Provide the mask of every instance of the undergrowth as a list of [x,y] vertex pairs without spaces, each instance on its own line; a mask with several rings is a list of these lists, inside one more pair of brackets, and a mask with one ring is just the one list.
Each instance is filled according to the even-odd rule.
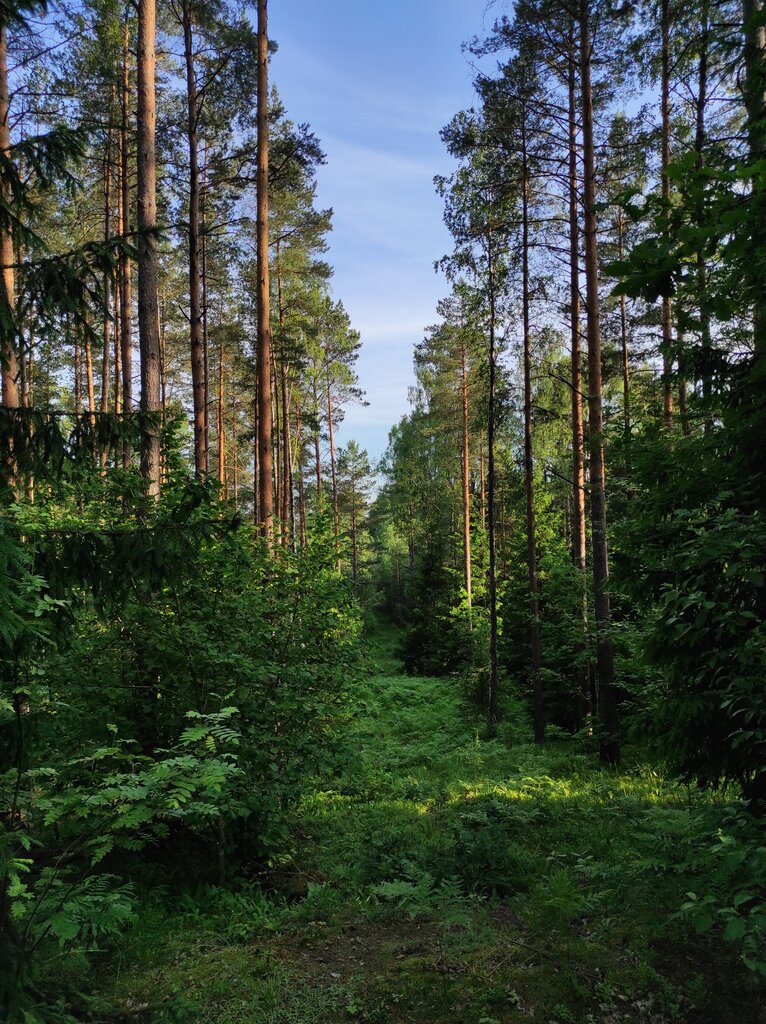
[[[757,1019],[760,1002],[757,976],[762,954],[757,932],[730,922],[753,915],[756,867],[743,864],[737,807],[667,779],[657,767],[636,757],[619,773],[602,770],[586,745],[567,739],[537,749],[511,707],[496,741],[483,740],[479,723],[462,702],[459,678],[412,678],[398,674],[389,638],[379,637],[368,656],[378,673],[369,675],[357,693],[357,712],[338,771],[303,798],[293,821],[293,861],[228,891],[209,886],[179,894],[171,885],[146,894],[139,922],[109,956],[88,999],[90,1019],[109,1020],[121,1014],[138,1021],[231,1024],[330,1024],[349,1021],[496,1024],[534,1020],[557,1024],[654,1024],[683,1021],[711,1024]],[[735,892],[731,905],[719,895]]]

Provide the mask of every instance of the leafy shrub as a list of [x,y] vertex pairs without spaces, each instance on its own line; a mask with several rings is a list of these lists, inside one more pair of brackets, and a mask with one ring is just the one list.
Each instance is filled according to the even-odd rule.
[[469,891],[502,897],[527,890],[540,872],[540,861],[529,850],[514,842],[511,837],[518,823],[513,821],[511,814],[500,807],[497,800],[471,801],[478,806],[469,806],[461,810],[452,823],[453,844],[450,849],[446,869],[459,878]]
[[[272,556],[246,526],[211,517],[208,491],[195,484],[171,483],[155,518],[125,525],[122,500],[111,503],[108,479],[95,499],[85,487],[80,504],[50,500],[14,512],[27,541],[23,546],[5,532],[0,533],[0,582],[8,584],[10,599],[0,616],[0,774],[0,960],[12,965],[0,1011],[20,1015],[27,994],[64,946],[68,954],[101,943],[131,922],[133,893],[124,875],[193,849],[186,862],[219,881],[232,865],[260,866],[288,856],[291,843],[290,810],[312,776],[330,764],[347,711],[347,686],[356,663],[360,622],[350,586],[336,571],[333,545],[320,538],[298,555],[283,549]],[[33,564],[51,571],[47,582],[28,570]]]
[[735,949],[742,963],[756,976],[766,979],[766,837],[762,823],[741,809],[731,808],[726,810],[724,827],[716,829],[713,843],[691,858],[690,866],[700,880],[700,891],[689,891],[679,914],[689,920],[699,933],[716,932]]

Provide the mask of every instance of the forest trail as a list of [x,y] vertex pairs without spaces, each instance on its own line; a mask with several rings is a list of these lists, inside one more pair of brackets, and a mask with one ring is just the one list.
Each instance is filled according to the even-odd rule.
[[709,805],[640,764],[617,775],[598,768],[593,754],[565,740],[536,749],[526,737],[526,726],[512,722],[517,741],[511,746],[507,719],[494,742],[482,740],[480,719],[465,707],[461,679],[402,676],[389,634],[372,646],[370,675],[362,682],[342,767],[305,797],[295,824],[295,857],[269,874],[270,896],[254,885],[231,891],[209,888],[178,899],[160,890],[155,904],[101,975],[94,1019],[211,1024],[518,1024],[662,1024],[681,1021],[711,1024],[760,1019],[737,979],[718,975],[713,946],[688,948],[673,916],[690,884],[683,861],[709,832]]

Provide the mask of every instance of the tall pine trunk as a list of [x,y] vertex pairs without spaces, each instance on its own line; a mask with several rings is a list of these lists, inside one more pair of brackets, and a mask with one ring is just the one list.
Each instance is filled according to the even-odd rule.
[[[0,261],[2,268],[3,303],[5,309],[2,345],[2,405],[11,410],[19,409],[18,364],[16,343],[11,325],[15,303],[14,246],[10,225],[6,223],[0,231]],[[7,62],[7,31],[4,25],[0,30],[0,153],[5,160],[10,160],[10,101]],[[16,469],[14,452],[10,448],[6,453],[6,472],[11,487],[15,486]],[[9,184],[3,179],[0,185],[3,201],[8,204],[11,200]]]
[[225,383],[225,358],[223,342],[223,332],[220,333],[218,348],[218,390],[217,413],[218,457],[218,481],[224,492],[224,496],[228,497],[226,490],[226,445],[224,411]]
[[584,203],[584,226],[588,359],[588,394],[591,516],[594,607],[597,632],[596,638],[598,698],[601,731],[600,742],[600,756],[604,763],[617,765],[620,758],[619,718],[615,687],[608,563],[605,470],[603,438],[603,399],[598,256],[595,180],[596,173],[591,74],[591,48],[589,0],[580,0],[580,73],[581,77]]
[[268,88],[268,0],[257,0],[258,59],[257,106],[257,263],[258,271],[257,294],[257,349],[256,353],[258,418],[257,430],[258,464],[259,525],[270,547],[273,543],[274,510],[273,495],[271,362],[272,343],[270,317],[269,242],[269,202],[268,183],[269,161]]
[[[631,433],[630,365],[629,356],[628,331],[627,301],[625,295],[620,295],[619,299],[620,321],[620,331],[623,389],[623,426],[626,445],[630,442]],[[625,252],[625,243],[624,236],[625,226],[621,211],[618,217],[618,260],[623,261]],[[630,460],[626,446],[626,463]]]
[[205,359],[202,326],[201,276],[200,257],[200,185],[198,128],[199,118],[199,107],[195,76],[192,22],[192,12],[190,0],[183,0],[181,14],[184,42],[184,51],[186,82],[187,124],[187,139],[189,159],[189,216],[188,235],[189,257],[189,317],[193,408],[193,433],[195,472],[197,477],[204,477],[210,468],[206,441],[206,408]]
[[[332,391],[331,384],[328,380],[327,391],[327,404],[331,477],[333,522],[336,555],[339,554],[340,543],[339,538],[340,531],[338,497],[336,460],[334,438]],[[337,566],[340,572],[340,561]]]
[[527,556],[530,619],[530,658],[534,737],[536,743],[543,744],[545,737],[545,716],[541,669],[541,639],[539,609],[539,588],[537,560],[532,438],[532,394],[530,304],[529,239],[529,175],[526,130],[526,107],[522,100],[521,109],[522,185],[521,193],[522,213],[522,308],[523,330],[524,394],[524,452]]
[[351,489],[352,493],[351,512],[352,561],[352,577],[355,584],[359,583],[359,564],[358,541],[358,529],[356,483],[356,478],[355,469],[352,465],[351,472]]
[[587,540],[585,486],[585,445],[583,412],[581,332],[579,208],[578,193],[578,138],[576,88],[576,52],[574,23],[570,23],[570,57],[568,71],[568,137],[570,280],[571,381],[572,477],[572,547],[573,561],[579,575],[581,596],[580,601],[580,614],[582,626],[582,658],[576,674],[582,724],[588,726],[592,718],[592,701],[590,687],[590,675],[585,656],[588,644],[587,559]]
[[319,422],[319,398],[316,377],[314,377],[312,381],[314,412],[314,427],[313,436],[315,468],[315,476],[317,496],[317,511],[321,514],[323,507],[322,478],[321,465],[320,433]]
[[495,274],[492,233],[490,228],[487,233],[489,324],[487,434],[487,509],[489,565],[488,570],[488,588],[490,623],[489,652],[489,673],[487,703],[487,734],[490,739],[496,737],[498,716],[498,622],[495,494],[496,490],[495,452],[496,404],[496,313]]
[[462,488],[464,583],[469,614],[472,606],[471,524],[470,479],[469,399],[468,394],[467,350],[464,332],[461,336],[460,349],[461,362],[460,367],[462,426]]
[[300,407],[296,410],[296,461],[298,496],[298,504],[300,539],[301,548],[305,548],[307,543],[307,531],[304,476],[303,467],[304,450],[303,441],[301,412]]
[[[668,170],[670,158],[670,0],[661,0],[661,186],[666,222],[670,217],[670,182]],[[663,374],[663,415],[665,427],[669,430],[673,424],[672,355],[672,309],[670,296],[664,296],[662,302],[662,352]]]
[[[745,81],[745,103],[747,116],[748,138],[751,160],[762,159],[766,148],[766,26],[759,21],[763,11],[763,0],[742,0],[742,10],[745,34],[744,45]],[[761,387],[766,379],[766,297],[761,286],[760,296],[756,301],[753,313],[754,341],[757,362],[756,369],[757,387]],[[763,237],[759,242],[763,246]]]
[[84,323],[84,344],[86,376],[86,389],[89,417],[89,421],[92,431],[95,427],[95,416],[96,408],[94,378],[92,351],[89,328],[88,323]]
[[[131,231],[130,174],[129,94],[129,23],[126,15],[123,31],[123,53],[120,139],[121,218],[120,231],[123,238],[127,238]],[[133,411],[132,352],[132,277],[130,257],[123,252],[120,263],[120,308],[122,387],[122,409],[125,417],[129,417]],[[132,453],[129,443],[123,446],[123,468],[129,468],[132,461]]]
[[[705,433],[711,432],[713,425],[712,404],[712,367],[708,364],[712,349],[712,335],[710,306],[708,298],[708,274],[707,259],[701,242],[696,259],[697,285],[700,319],[700,340],[703,357],[702,389],[705,408]],[[707,133],[706,116],[708,98],[709,26],[709,0],[702,0],[700,12],[698,90],[696,105],[694,151],[695,155],[695,168],[699,173],[703,167]],[[699,226],[703,225],[706,217],[704,196],[698,200],[697,221]]]
[[138,89],[137,144],[138,277],[138,313],[141,362],[141,411],[145,418],[142,430],[141,474],[148,482],[148,494],[155,499],[160,495],[160,447],[159,416],[161,408],[160,379],[160,342],[159,319],[156,190],[156,95],[155,90],[156,0],[139,0],[137,68]]
[[[109,406],[109,375],[111,351],[111,295],[112,275],[109,269],[104,271],[103,284],[103,333],[100,402],[100,413],[107,414]],[[103,170],[103,187],[104,205],[103,209],[104,239],[108,242],[111,237],[112,169],[112,124],[115,95],[115,91],[113,86],[109,110],[110,125],[107,136]],[[105,465],[106,449],[102,453],[102,465]]]

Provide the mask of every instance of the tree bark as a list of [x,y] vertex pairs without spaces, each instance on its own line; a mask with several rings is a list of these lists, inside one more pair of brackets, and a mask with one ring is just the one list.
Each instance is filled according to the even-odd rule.
[[351,515],[352,557],[352,577],[355,584],[358,584],[359,578],[358,551],[358,526],[356,500],[356,476],[355,467],[351,466],[351,488],[352,492]]
[[[568,70],[568,109],[569,131],[568,135],[570,282],[571,355],[572,493],[572,544],[573,562],[579,574],[581,591],[580,614],[582,625],[582,653],[587,651],[588,632],[586,503],[585,498],[585,447],[582,384],[580,273],[580,242],[578,186],[578,137],[576,91],[576,52],[574,23],[570,23],[569,41],[570,55]],[[592,719],[592,701],[590,689],[590,674],[584,659],[575,673],[579,698],[581,723],[588,727]]]
[[[130,257],[122,253],[120,264],[120,309],[122,384],[122,409],[125,417],[129,417],[133,411],[132,350],[132,279]],[[123,54],[120,139],[121,211],[120,233],[125,240],[130,233],[130,164],[129,109],[129,24],[126,16],[123,32]],[[123,446],[123,468],[128,470],[132,461],[132,452],[129,443]]]
[[138,88],[137,147],[138,275],[138,313],[141,362],[141,411],[145,418],[142,430],[141,474],[148,481],[148,495],[156,501],[160,491],[160,439],[158,418],[161,408],[160,381],[160,340],[159,323],[156,191],[156,94],[155,90],[156,0],[138,0],[138,45],[137,68]]
[[[623,389],[623,425],[626,444],[629,442],[631,434],[630,377],[629,348],[628,341],[627,318],[627,304],[625,295],[620,295],[619,299],[620,317],[620,329]],[[624,258],[624,224],[621,212],[618,217],[618,258],[621,262]]]
[[[703,367],[702,390],[705,407],[705,433],[709,433],[713,428],[711,368],[707,364],[706,358],[712,350],[712,340],[711,319],[707,299],[708,282],[707,259],[701,244],[696,258],[697,284],[700,318],[700,341],[703,352]],[[701,20],[700,29],[698,79],[698,92],[696,104],[695,133],[694,149],[695,153],[695,168],[700,172],[704,163],[704,151],[706,143],[706,115],[708,86],[709,32],[709,0],[702,0],[700,15]],[[705,220],[704,198],[700,200],[697,212],[698,223],[701,227]]]
[[300,408],[296,412],[296,459],[298,494],[300,541],[301,548],[305,548],[307,543],[307,531],[304,478],[303,467],[303,444],[302,425]]
[[462,423],[462,483],[463,529],[464,583],[469,614],[469,622],[472,605],[471,525],[470,480],[470,462],[469,409],[467,359],[467,353],[465,335],[461,334],[460,356]]
[[536,743],[543,744],[545,739],[545,714],[541,670],[541,640],[539,606],[539,587],[537,561],[532,436],[532,400],[529,256],[529,175],[526,132],[526,107],[523,101],[521,107],[522,186],[521,191],[522,217],[522,303],[524,382],[524,450],[527,558],[530,620],[530,659],[534,738]]
[[276,343],[272,334],[271,383],[272,421],[272,453],[274,508],[275,512],[275,526],[274,543],[281,546],[283,542],[283,523],[281,502],[282,498],[282,444],[281,421],[281,397],[278,382],[276,359]]
[[210,453],[210,384],[209,375],[208,282],[207,260],[208,246],[207,225],[208,165],[208,145],[207,140],[204,145],[204,160],[200,192],[200,237],[201,259],[201,301],[204,392],[204,447],[209,473]]
[[480,490],[480,520],[482,529],[486,529],[486,490],[485,467],[485,462],[483,442],[483,438],[480,438],[479,464]]
[[492,233],[489,228],[487,235],[488,284],[489,312],[489,370],[487,420],[487,506],[489,571],[488,576],[488,589],[490,620],[489,655],[489,672],[487,706],[487,736],[494,739],[497,732],[498,710],[498,627],[495,493],[496,489],[495,466],[496,368],[496,306]]
[[312,381],[315,421],[313,436],[315,461],[315,472],[317,496],[317,511],[321,514],[323,505],[321,461],[319,417],[319,398],[316,377]]
[[601,339],[595,181],[596,172],[591,75],[591,46],[589,12],[589,0],[580,0],[580,73],[581,77],[584,199],[584,226],[589,384],[588,390],[592,552],[594,593],[594,608],[597,630],[596,646],[597,654],[598,703],[601,722],[600,754],[602,762],[613,765],[619,764],[620,754],[619,720],[615,687],[608,563],[603,434],[603,399],[601,369]]
[[199,479],[209,472],[209,462],[206,441],[206,411],[205,358],[202,329],[201,277],[200,256],[200,185],[198,128],[199,116],[199,105],[196,85],[193,40],[192,12],[190,0],[183,0],[181,16],[183,30],[186,83],[187,121],[187,138],[189,158],[189,216],[188,235],[189,257],[189,313],[193,414],[193,427],[195,474]]
[[[327,391],[328,425],[331,474],[332,499],[333,521],[336,554],[339,554],[339,535],[340,531],[339,518],[337,476],[335,452],[332,395],[332,388],[328,380]],[[338,562],[338,569],[340,572],[340,562]]]
[[[74,410],[75,416],[79,416],[82,411],[82,388],[81,351],[79,335],[75,329],[74,338],[72,339],[73,349],[73,388]],[[67,335],[72,338],[71,318],[67,314],[66,323],[66,327]]]
[[[121,348],[120,344],[121,330],[120,299],[119,295],[121,287],[119,263],[114,284],[115,288],[114,295],[114,311],[112,335],[113,383],[113,406],[115,415],[120,415],[122,411],[121,366]],[[121,228],[121,201],[118,197],[117,206],[117,229],[119,234]],[[119,174],[117,182],[119,194]]]
[[[766,26],[754,23],[763,10],[763,0],[742,0],[742,10],[744,26],[745,102],[747,117],[750,156],[752,160],[761,159],[766,151]],[[756,387],[760,388],[766,376],[766,299],[763,295],[762,282],[756,280],[756,299],[753,312],[754,344],[757,364],[756,368],[757,378]]]
[[268,183],[269,161],[268,86],[268,0],[257,0],[258,48],[257,132],[257,261],[258,273],[257,296],[257,337],[258,401],[259,525],[270,548],[273,544],[273,528],[274,524],[273,497],[271,374],[271,347],[269,257],[269,204]]
[[225,358],[222,333],[220,334],[218,348],[218,391],[217,414],[218,456],[218,481],[224,493],[224,497],[228,497],[226,490],[226,445],[224,411],[225,374]]
[[[18,367],[17,349],[13,329],[7,325],[2,334],[2,405],[11,410],[19,409]],[[10,160],[10,101],[7,62],[7,29],[3,26],[0,30],[0,152],[5,160]],[[3,303],[11,317],[15,307],[14,245],[10,225],[6,225],[0,233],[0,262],[2,266]],[[15,489],[16,473],[16,461],[12,448],[8,444],[5,451],[7,479],[11,487]],[[10,189],[4,180],[0,185],[3,201],[10,203]]]
[[280,332],[280,380],[282,431],[282,468],[281,479],[282,487],[281,510],[282,530],[287,544],[294,540],[292,528],[294,519],[292,492],[291,442],[289,425],[290,419],[287,358],[285,343],[283,291],[280,261],[277,257],[278,281],[278,297]]
[[[661,0],[661,168],[661,185],[666,221],[670,219],[670,183],[668,171],[670,157],[670,0]],[[673,425],[672,356],[672,308],[670,296],[664,296],[662,302],[662,351],[663,373],[663,415],[665,428],[671,429]]]
[[[103,281],[103,336],[100,403],[100,413],[107,414],[109,405],[109,375],[111,351],[111,272],[105,269]],[[112,137],[112,130],[110,126],[107,136],[103,175],[104,215],[104,237],[106,243],[110,240],[112,231],[111,222]],[[110,125],[113,113],[115,94],[113,88],[110,106]],[[105,464],[106,450],[102,454],[102,465]]]
[[259,440],[260,436],[259,427],[259,409],[258,394],[260,389],[258,383],[256,373],[256,395],[253,401],[253,420],[254,434],[253,457],[253,509],[254,523],[257,529],[261,524],[260,508],[260,457]]
[[95,413],[96,409],[94,379],[92,353],[90,338],[88,331],[88,325],[84,323],[84,342],[87,396],[89,420],[92,429],[95,427]]

